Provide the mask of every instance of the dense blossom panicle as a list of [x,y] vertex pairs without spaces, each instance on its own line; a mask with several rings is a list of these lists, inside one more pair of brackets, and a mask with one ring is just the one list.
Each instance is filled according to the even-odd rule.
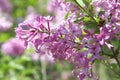
[[[92,0],[91,5],[94,6],[95,14],[99,19],[100,20],[96,23],[98,24],[96,30],[94,29],[88,29],[84,27],[85,25],[84,21],[80,21],[76,22],[74,21],[79,17],[82,19],[87,15],[80,12],[79,11],[78,7],[72,3],[68,2],[64,2],[64,0],[49,0],[48,8],[47,9],[49,13],[53,12],[54,16],[55,17],[47,16],[48,17],[41,16],[37,16],[33,18],[27,18],[24,22],[20,23],[16,29],[15,30],[18,38],[22,39],[25,43],[26,46],[28,43],[32,43],[34,46],[37,53],[42,54],[51,54],[54,59],[58,59],[61,61],[65,60],[74,65],[73,75],[77,76],[78,80],[84,80],[84,78],[88,77],[94,79],[92,80],[97,80],[92,69],[92,65],[95,59],[100,60],[103,58],[100,55],[100,54],[102,50],[102,46],[106,46],[110,50],[114,50],[114,46],[109,42],[114,39],[119,40],[120,40],[120,17],[120,1],[112,0]],[[99,21],[104,21],[101,26]],[[90,17],[92,20],[91,16]]]
[[[89,66],[94,59],[100,59],[100,56],[98,56],[99,50],[100,52],[100,47],[98,43],[98,46],[96,41],[93,46],[92,43],[94,40],[92,38],[92,33],[86,30],[86,34],[87,35],[83,36],[83,40],[82,44],[78,41],[80,41],[80,37],[82,37],[82,29],[79,27],[77,26],[81,26],[77,24],[73,24],[69,19],[64,22],[58,26],[55,30],[51,30],[51,26],[48,27],[48,24],[47,27],[42,24],[44,23],[40,20],[44,17],[40,16],[42,17],[37,17],[37,23],[36,25],[32,25],[31,22],[30,23],[24,22],[21,24],[19,24],[19,26],[16,30],[17,36],[26,42],[26,41],[29,42],[33,43],[33,44],[35,47],[37,53],[43,54],[47,52],[50,53],[52,53],[52,55],[55,59],[59,59],[61,61],[66,60],[71,63],[76,67],[76,69],[80,68],[83,69],[83,71],[80,73],[84,72],[84,71],[84,67],[86,72],[87,71],[89,70]],[[89,73],[85,72],[84,75],[87,76],[88,76]],[[29,27],[28,29],[24,29],[23,27],[27,27],[25,26]],[[90,57],[86,57],[90,54],[92,55]],[[46,17],[48,18],[44,18],[45,20],[50,17]],[[48,22],[51,20],[47,20]],[[81,46],[80,48],[77,46]],[[76,76],[80,76],[79,74]],[[89,40],[89,43],[86,43],[88,42]],[[85,41],[86,39],[86,42],[84,42]],[[29,25],[31,24],[31,26]],[[44,51],[43,49],[44,47]],[[82,65],[84,66],[81,66]]]
[[97,16],[100,16],[103,21],[104,19],[106,24],[103,26],[101,26],[100,30],[100,34],[97,34],[97,38],[100,42],[101,45],[105,44],[105,45],[110,43],[108,42],[114,38],[118,39],[120,31],[119,33],[120,29],[119,21],[120,21],[119,17],[120,15],[119,16],[120,10],[120,4],[119,0],[102,0],[96,1],[98,0],[93,0],[92,3],[94,6],[99,8],[98,14],[99,13],[103,12],[102,13],[102,16],[105,18],[103,18],[99,15]]
[[24,53],[25,47],[23,41],[20,41],[22,40],[15,38],[13,38],[7,41],[7,42],[2,45],[1,50],[2,48],[2,53],[6,54],[7,55],[13,56],[22,55]]

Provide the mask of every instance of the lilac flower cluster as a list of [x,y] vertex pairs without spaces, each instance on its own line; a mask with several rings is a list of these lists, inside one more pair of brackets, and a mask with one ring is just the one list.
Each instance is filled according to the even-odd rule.
[[119,35],[120,31],[120,22],[119,24],[120,20],[120,17],[119,19],[120,15],[120,1],[118,0],[102,0],[96,1],[98,0],[93,0],[92,4],[97,8],[96,11],[97,12],[98,12],[100,19],[105,21],[107,23],[105,25],[101,26],[100,30],[100,34],[98,34],[103,36],[103,39],[101,39],[103,42],[106,41],[108,42],[109,41],[115,37],[117,40],[120,40],[120,33]]
[[[84,21],[80,21],[76,23],[74,21],[79,17],[77,16],[82,17],[82,18],[86,16],[81,12],[80,11],[78,7],[72,3],[66,2],[63,0],[49,0],[52,1],[50,5],[49,4],[48,12],[54,12],[55,16],[55,17],[48,16],[46,17],[42,16],[38,16],[32,19],[28,19],[18,25],[18,28],[15,29],[16,33],[18,38],[22,39],[27,47],[28,43],[32,43],[34,46],[37,53],[44,54],[52,54],[55,60],[58,59],[61,61],[65,60],[74,65],[75,69],[74,68],[73,73],[76,77],[77,75],[78,80],[84,80],[84,78],[88,77],[94,79],[92,80],[96,80],[98,79],[94,76],[94,72],[92,70],[92,65],[95,59],[101,60],[101,57],[99,53],[102,51],[101,48],[102,46],[106,45],[110,51],[111,50],[115,48],[114,47],[110,42],[113,38],[117,38],[115,39],[120,40],[120,34],[119,14],[120,10],[119,9],[120,1],[112,0],[92,0],[91,5],[95,6],[96,7],[95,12],[96,10],[96,14],[95,14],[100,20],[104,20],[106,22],[105,23],[101,25],[97,25],[98,29],[98,32],[95,32],[94,28],[92,29],[86,29],[84,26]],[[60,14],[56,12],[60,12],[59,11],[64,13],[64,15],[60,16],[57,15]],[[65,18],[63,18],[63,16],[68,16]],[[105,12],[103,13],[101,15],[101,12]],[[57,21],[53,21],[56,19],[57,19]],[[55,18],[58,16],[59,18]],[[99,21],[98,24],[100,23]],[[79,15],[78,13],[79,11]],[[61,18],[62,16],[62,20]]]

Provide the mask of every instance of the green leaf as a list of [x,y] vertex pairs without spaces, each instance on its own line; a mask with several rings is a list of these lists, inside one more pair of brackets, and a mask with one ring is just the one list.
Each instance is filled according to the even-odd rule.
[[82,21],[87,22],[91,21],[91,18],[89,17],[84,17],[84,20]]
[[118,68],[117,66],[119,66],[117,64],[113,63],[111,65],[110,63],[110,68],[114,69],[114,70]]
[[111,41],[112,46],[113,45],[115,49],[119,49],[120,45],[120,41],[115,39],[114,39],[112,40]]
[[10,67],[14,69],[23,70],[24,70],[24,67],[20,64],[17,63],[13,61],[12,60],[9,64]]
[[9,34],[4,33],[6,34],[2,33],[0,33],[0,42],[4,42],[8,40],[10,36],[9,35]]
[[65,20],[66,19],[69,17],[70,13],[69,10],[65,16]]
[[74,2],[74,0],[65,0],[65,2]]
[[102,45],[102,49],[104,53],[102,54],[107,55],[112,55],[112,51],[108,49],[108,47],[104,45],[103,47]]
[[99,28],[98,28],[96,23],[89,17],[86,16],[86,18],[85,16],[83,20],[85,24],[85,28],[88,29],[94,29],[96,34],[99,30]]
[[84,3],[83,0],[76,0],[80,6],[81,5],[83,8],[85,5]]
[[76,23],[80,21],[83,21],[84,20],[83,16],[82,18],[78,18],[75,20],[73,21]]
[[23,72],[22,70],[22,75],[32,75],[35,71],[35,69],[34,68],[30,69],[32,68],[29,68],[25,69]]

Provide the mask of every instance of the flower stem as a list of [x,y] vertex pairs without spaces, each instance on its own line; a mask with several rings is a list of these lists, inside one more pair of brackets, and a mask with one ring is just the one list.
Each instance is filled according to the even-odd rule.
[[117,56],[118,54],[114,51],[113,47],[111,50],[113,54],[111,54],[111,55],[104,52],[102,48],[102,45],[101,47],[102,51],[101,49],[102,56],[104,53],[104,55],[109,56],[115,59],[120,69],[120,62]]
[[120,69],[120,62],[114,50],[115,49],[111,49],[112,53],[113,53],[113,57],[116,61]]

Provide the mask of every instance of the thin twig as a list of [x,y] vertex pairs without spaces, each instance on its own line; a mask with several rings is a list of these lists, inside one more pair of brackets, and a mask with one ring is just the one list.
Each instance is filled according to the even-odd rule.
[[111,50],[113,54],[113,56],[117,63],[120,69],[120,62],[117,57],[115,52],[114,49],[111,49]]

